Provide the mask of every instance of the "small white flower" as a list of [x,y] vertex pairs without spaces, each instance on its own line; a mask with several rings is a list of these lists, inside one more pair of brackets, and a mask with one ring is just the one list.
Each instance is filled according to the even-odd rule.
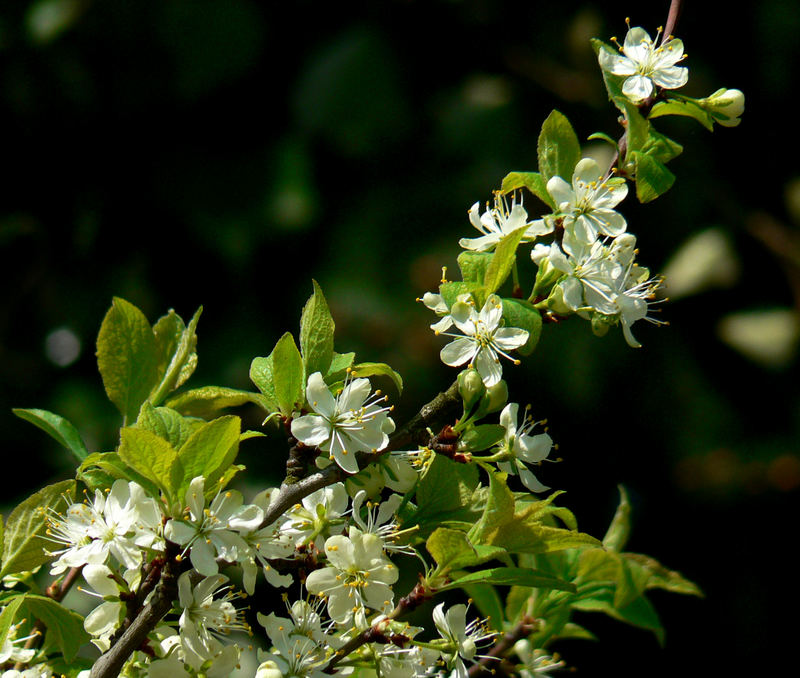
[[297,547],[313,543],[318,550],[322,551],[327,537],[341,533],[344,528],[342,515],[347,511],[349,502],[347,493],[343,483],[336,483],[327,487],[319,489],[303,498],[299,504],[295,504],[284,516],[284,520],[280,526],[280,531],[291,539]]
[[[219,639],[232,631],[248,631],[249,627],[245,621],[242,614],[231,602],[240,596],[231,592],[230,586],[222,586],[229,580],[223,575],[217,574],[205,578],[192,588],[193,573],[189,571],[182,574],[178,580],[179,605],[183,608],[179,623],[181,642],[185,660],[197,671],[206,662],[210,660],[218,663],[218,670],[223,665],[227,665],[233,655],[238,659],[238,647],[221,645]],[[215,598],[215,594],[223,594]]]
[[[450,309],[441,294],[426,292],[420,300],[428,308],[441,316],[440,320],[430,325],[431,329],[438,333],[444,332],[450,328],[453,324],[453,319],[450,313]],[[471,298],[471,294],[467,293],[456,296],[456,301],[462,303],[468,303]]]
[[334,397],[320,373],[316,372],[309,376],[306,391],[307,400],[314,412],[294,419],[291,423],[292,434],[302,443],[329,453],[330,457],[347,473],[353,474],[359,471],[355,455],[359,451],[375,452],[383,449],[388,443],[388,433],[394,430],[394,423],[388,415],[392,408],[380,405],[386,400],[378,391],[372,396],[370,381],[365,378],[349,379],[350,373],[342,390]]
[[526,211],[521,204],[516,202],[516,193],[513,198],[511,210],[508,209],[507,199],[505,195],[496,194],[494,200],[494,207],[490,209],[487,202],[486,210],[483,215],[479,215],[479,202],[474,203],[468,213],[471,224],[484,235],[473,239],[463,238],[459,241],[459,245],[468,250],[484,252],[493,250],[504,237],[525,226],[529,226],[523,237],[522,242],[530,242],[540,235],[550,231],[542,229],[540,222],[530,222]]
[[440,332],[446,336],[456,337],[440,351],[441,361],[450,366],[459,366],[466,363],[477,370],[486,386],[490,387],[498,383],[502,376],[502,367],[497,355],[501,355],[518,365],[520,361],[511,357],[507,352],[524,346],[530,334],[524,329],[501,327],[502,311],[502,303],[496,295],[490,295],[479,314],[471,304],[454,304],[452,311],[453,322],[464,336]]
[[[30,638],[37,637],[38,633],[23,637],[17,638],[16,635],[19,628],[23,623],[22,621],[9,627],[6,637],[0,648],[0,665],[6,662],[17,663],[26,663],[30,661],[36,653],[36,649],[27,649],[19,646],[25,644]],[[5,608],[0,608],[1,612]]]
[[329,538],[325,544],[325,553],[328,559],[328,565],[309,574],[306,581],[307,591],[327,598],[329,616],[337,623],[348,623],[356,613],[363,616],[365,607],[387,613],[392,609],[393,593],[391,587],[398,579],[398,569],[384,556],[381,539],[373,534],[363,533],[357,528],[351,526],[348,537],[336,535]]
[[165,527],[166,538],[190,550],[190,557],[192,564],[199,573],[210,577],[218,572],[217,557],[232,562],[238,560],[238,554],[246,552],[248,548],[238,531],[248,532],[257,528],[263,520],[264,511],[255,505],[243,505],[243,499],[239,492],[229,490],[219,492],[207,510],[204,493],[205,478],[198,476],[191,481],[185,496],[189,520],[170,519]]
[[434,608],[433,619],[440,635],[447,643],[441,651],[452,678],[467,678],[468,674],[464,661],[472,662],[477,654],[477,644],[496,635],[494,632],[488,632],[485,620],[474,620],[467,625],[466,618],[467,606],[462,604],[453,605],[445,614],[443,602]]
[[500,414],[500,423],[506,430],[502,447],[509,456],[509,460],[498,463],[500,469],[511,474],[519,473],[520,478],[525,486],[533,492],[543,492],[550,488],[541,483],[525,464],[539,464],[548,456],[553,447],[553,440],[547,433],[529,434],[538,423],[526,415],[529,408],[525,409],[522,426],[518,428],[518,403],[509,403]]
[[108,651],[110,638],[119,625],[124,606],[120,599],[120,591],[133,589],[140,578],[140,571],[136,569],[128,570],[125,574],[125,584],[119,584],[110,568],[101,564],[87,564],[82,571],[82,575],[94,592],[88,591],[80,586],[78,589],[103,601],[84,618],[84,628],[93,638],[92,642],[103,652]]
[[684,85],[688,79],[688,69],[675,65],[684,58],[684,50],[682,40],[670,39],[657,48],[658,34],[654,42],[648,33],[639,27],[629,29],[621,50],[624,55],[618,55],[601,48],[599,52],[599,62],[602,69],[619,76],[627,76],[622,87],[623,94],[635,103],[651,97],[656,86],[666,89],[675,89]]
[[548,676],[555,671],[565,666],[564,662],[559,660],[555,657],[540,649],[532,649],[530,641],[526,639],[521,639],[514,644],[514,651],[518,656],[523,664],[520,673],[520,678],[540,678],[544,676]]
[[359,491],[354,498],[352,512],[353,520],[364,534],[374,534],[380,539],[384,550],[388,552],[393,551],[415,556],[415,550],[407,544],[397,543],[399,528],[395,520],[395,514],[404,498],[398,494],[392,494],[384,501],[378,504],[367,502],[364,513],[366,517],[362,517],[362,507],[367,497],[366,491]]
[[625,180],[621,178],[604,179],[604,173],[595,160],[583,157],[577,164],[574,170],[571,185],[559,176],[552,177],[547,184],[547,190],[556,202],[557,208],[556,214],[546,218],[552,220],[560,215],[563,219],[563,226],[567,231],[571,231],[578,240],[587,243],[593,243],[599,234],[617,236],[624,232],[627,226],[625,218],[613,208],[626,197],[628,190]]

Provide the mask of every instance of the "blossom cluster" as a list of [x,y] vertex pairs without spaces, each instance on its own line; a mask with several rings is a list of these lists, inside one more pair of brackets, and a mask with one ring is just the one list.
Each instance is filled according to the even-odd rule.
[[[261,652],[257,676],[321,676],[337,650],[356,634],[375,626],[410,639],[420,630],[391,620],[399,571],[390,556],[399,553],[414,554],[397,523],[397,511],[403,496],[394,493],[382,501],[369,500],[365,491],[358,488],[351,498],[344,483],[335,483],[310,494],[271,525],[262,526],[267,505],[275,490],[265,490],[247,504],[236,490],[220,490],[209,500],[202,475],[190,482],[180,517],[167,517],[162,503],[147,495],[143,487],[134,481],[116,480],[107,494],[98,491],[93,498],[69,504],[63,512],[49,515],[50,537],[58,546],[52,553],[51,573],[63,573],[66,568],[82,568],[83,592],[99,602],[85,618],[84,627],[100,650],[107,651],[126,614],[126,602],[144,590],[143,577],[165,554],[169,543],[182,550],[177,560],[192,565],[177,577],[178,598],[173,609],[178,621],[160,625],[150,636],[151,657],[133,655],[125,675],[186,678],[200,674],[213,678],[225,677],[238,666],[243,648],[228,636],[233,633],[252,633],[237,602],[246,594],[235,592],[227,576],[218,572],[223,565],[240,565],[245,592],[253,593],[259,568],[270,586],[292,586],[299,566],[310,569],[302,585],[313,598],[292,603],[287,619],[274,613],[257,615],[273,646]],[[360,650],[361,661],[373,660],[386,675],[441,676],[443,666],[454,676],[466,676],[464,662],[475,659],[477,643],[491,636],[478,620],[467,624],[465,607],[456,605],[445,614],[442,604],[434,610],[433,619],[441,637],[437,643],[405,646],[367,645]],[[18,647],[27,637],[17,639],[12,627],[0,656],[12,661],[29,662],[35,651]],[[513,445],[516,439],[512,430],[508,442]]]

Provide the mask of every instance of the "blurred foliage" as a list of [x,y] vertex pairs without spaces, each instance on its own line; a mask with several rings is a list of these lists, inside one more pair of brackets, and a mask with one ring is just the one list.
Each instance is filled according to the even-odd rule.
[[[8,506],[51,479],[64,478],[71,461],[38,431],[12,416],[11,407],[41,407],[74,421],[92,451],[112,449],[118,416],[104,399],[93,350],[101,319],[114,294],[129,299],[154,319],[171,306],[184,316],[203,304],[196,383],[248,387],[248,366],[296,322],[314,276],[324,288],[341,338],[365,360],[386,361],[402,374],[407,386],[396,413],[401,421],[453,376],[438,360],[439,342],[427,328],[432,316],[413,298],[435,288],[444,265],[455,269],[458,237],[471,234],[465,211],[475,200],[487,200],[507,171],[533,169],[539,125],[554,106],[569,116],[583,140],[595,131],[619,134],[588,39],[625,34],[624,16],[651,30],[664,23],[668,4],[462,0],[391,0],[368,3],[259,3],[254,0],[46,0],[9,2],[0,9],[0,134],[6,171],[0,201],[0,419],[5,457],[20,465],[18,480],[2,499]],[[677,30],[689,52],[689,96],[703,96],[722,86],[741,88],[748,99],[741,127],[708,133],[690,120],[664,120],[664,131],[686,147],[673,165],[677,184],[656,205],[622,205],[646,264],[660,271],[686,241],[710,230],[720,239],[688,256],[715,268],[713,275],[689,282],[662,314],[672,327],[638,331],[645,348],[633,352],[614,331],[600,341],[580,321],[546,329],[537,353],[509,375],[512,392],[534,394],[533,415],[547,418],[565,461],[541,470],[546,484],[569,490],[583,530],[601,532],[613,513],[618,481],[630,488],[636,517],[632,546],[674,564],[707,591],[707,601],[658,600],[668,632],[666,651],[633,630],[599,627],[600,645],[567,648],[578,667],[601,666],[613,641],[616,675],[670,675],[688,665],[716,674],[755,661],[764,670],[788,663],[789,629],[775,623],[798,596],[778,589],[785,553],[771,553],[793,531],[800,490],[800,395],[797,388],[797,314],[800,307],[800,204],[790,94],[796,84],[800,6],[795,0],[766,0],[720,11],[713,3],[687,3]],[[272,483],[284,452],[279,440],[245,442],[242,460]],[[731,327],[763,348],[754,354],[731,337]]]

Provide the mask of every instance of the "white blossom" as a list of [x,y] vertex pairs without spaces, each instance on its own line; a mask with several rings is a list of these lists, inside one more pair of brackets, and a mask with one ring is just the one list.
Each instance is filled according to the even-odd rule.
[[626,197],[628,190],[625,180],[621,178],[612,178],[604,179],[604,173],[596,161],[590,158],[584,158],[575,165],[571,185],[559,176],[553,176],[547,183],[547,189],[558,207],[555,214],[547,217],[544,221],[551,221],[558,217],[562,219],[564,229],[571,232],[577,239],[585,243],[593,243],[599,234],[616,236],[624,232],[627,226],[625,218],[613,208]]
[[240,493],[232,490],[220,491],[207,509],[204,493],[205,479],[200,475],[191,481],[184,498],[188,509],[188,520],[171,519],[165,527],[165,536],[170,540],[190,550],[190,557],[192,564],[201,575],[209,576],[218,573],[217,558],[230,561],[236,561],[239,553],[245,553],[248,548],[238,531],[251,531],[259,526],[263,520],[264,512],[257,506],[244,504]]
[[381,539],[374,534],[364,533],[355,527],[350,527],[348,536],[334,535],[325,542],[325,551],[328,561],[328,565],[309,574],[306,580],[307,591],[327,598],[329,616],[337,623],[348,623],[356,613],[363,617],[365,607],[386,613],[391,610],[393,597],[391,586],[397,581],[398,572],[395,566],[384,556]]
[[530,222],[526,211],[521,203],[516,203],[516,193],[512,200],[512,206],[509,211],[506,195],[496,194],[494,200],[494,208],[489,208],[488,202],[483,216],[479,214],[479,201],[473,204],[468,213],[471,224],[483,235],[476,238],[463,238],[459,241],[459,245],[468,250],[484,252],[493,250],[504,237],[525,226],[529,227],[522,238],[522,242],[530,242],[538,236],[549,231],[541,229],[539,222]]
[[344,483],[335,483],[309,494],[287,511],[280,526],[280,531],[291,539],[297,547],[312,544],[322,552],[327,537],[341,533],[344,528],[343,514],[347,511],[349,502]]
[[540,423],[527,416],[528,407],[524,412],[522,425],[518,427],[518,411],[519,407],[517,403],[508,403],[500,415],[500,423],[505,429],[504,439],[501,448],[509,455],[509,459],[498,463],[500,469],[511,474],[519,473],[520,479],[527,488],[533,492],[543,492],[550,489],[538,480],[527,465],[541,463],[549,454],[553,446],[552,438],[546,433],[530,434],[536,425]]
[[521,639],[514,644],[514,651],[522,662],[523,666],[520,670],[520,678],[540,678],[544,676],[548,676],[559,669],[565,666],[564,662],[549,654],[545,651],[540,649],[532,649],[530,641],[526,639]]
[[654,42],[648,33],[641,27],[629,28],[621,49],[622,55],[615,54],[605,49],[600,49],[598,57],[602,69],[618,76],[627,76],[622,86],[622,91],[631,101],[638,102],[651,97],[656,86],[666,89],[675,89],[684,85],[688,79],[688,68],[675,65],[685,58],[683,43],[678,39],[669,39],[660,46],[656,46],[660,33]]
[[526,330],[500,326],[502,318],[502,303],[497,295],[490,295],[480,312],[476,312],[472,304],[453,304],[452,314],[454,323],[464,336],[447,333],[440,334],[456,338],[441,350],[440,355],[443,362],[450,366],[459,366],[466,363],[477,370],[486,386],[490,387],[498,383],[502,376],[502,367],[497,355],[501,355],[519,365],[519,360],[513,358],[507,353],[524,345],[530,336]]
[[392,408],[380,405],[386,400],[378,391],[372,395],[370,381],[365,378],[350,379],[350,372],[342,390],[334,397],[320,373],[316,372],[308,377],[306,397],[314,413],[295,418],[291,423],[292,434],[305,445],[316,447],[325,452],[346,472],[353,474],[358,472],[358,464],[354,455],[359,451],[374,452],[382,450],[388,443],[388,434],[394,430],[394,423],[388,415]]
[[467,624],[466,620],[467,606],[463,604],[452,605],[445,613],[443,602],[433,609],[433,620],[440,635],[446,642],[442,650],[442,654],[448,668],[451,672],[451,678],[467,678],[468,674],[464,661],[472,662],[477,654],[477,645],[484,640],[491,638],[496,634],[487,630],[485,621],[476,619]]

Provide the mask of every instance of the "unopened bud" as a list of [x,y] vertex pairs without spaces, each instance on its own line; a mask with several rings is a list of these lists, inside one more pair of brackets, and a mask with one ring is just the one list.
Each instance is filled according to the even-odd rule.
[[558,283],[552,290],[547,300],[548,308],[555,313],[562,316],[570,315],[574,312],[572,307],[567,304],[564,298],[564,294],[562,285]]
[[718,90],[708,97],[698,100],[698,104],[708,112],[720,125],[728,127],[735,127],[741,122],[740,117],[744,111],[745,99],[743,92],[737,89],[729,89],[723,88]]
[[486,401],[486,409],[485,413],[488,414],[499,410],[503,408],[507,402],[508,398],[508,388],[505,380],[501,380],[491,387],[487,388],[485,397]]
[[470,368],[460,372],[457,377],[458,389],[464,404],[465,412],[470,409],[479,401],[486,391],[486,388],[480,375],[476,369]]

